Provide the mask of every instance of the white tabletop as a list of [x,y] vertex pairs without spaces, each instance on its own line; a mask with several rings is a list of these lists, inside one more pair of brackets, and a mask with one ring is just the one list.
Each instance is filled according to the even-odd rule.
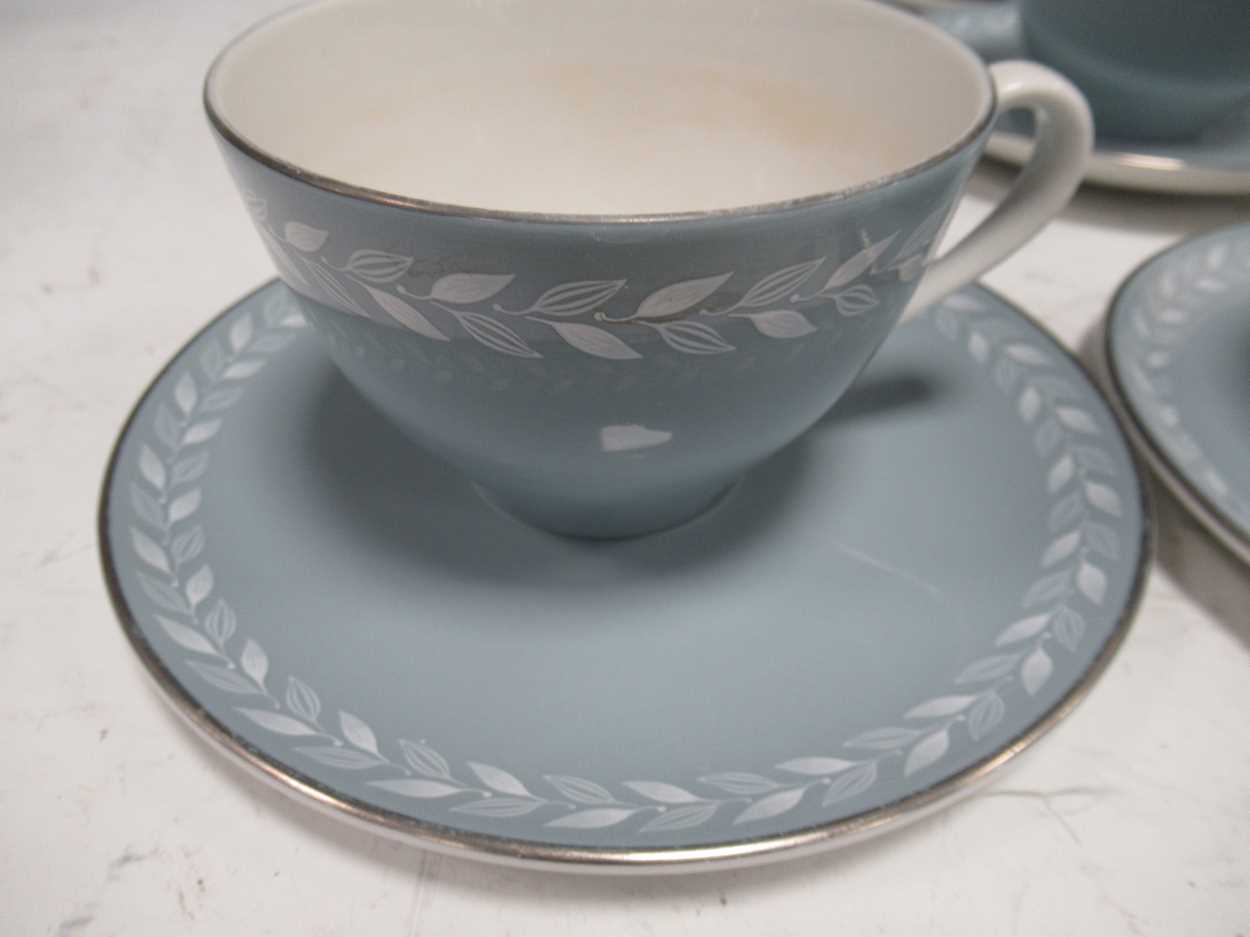
[[[0,727],[0,935],[516,935],[785,934],[1250,936],[1250,578],[1167,499],[1160,500],[1160,556],[1134,630],[1108,674],[1073,717],[986,791],[908,830],[838,853],[741,872],[643,879],[586,878],[502,869],[425,854],[323,818],[249,779],[192,737],[162,703],[114,624],[95,552],[94,514],[104,461],[122,420],[155,371],[199,325],[271,273],[208,134],[197,95],[208,59],[232,34],[287,0],[5,0],[0,10]],[[1250,218],[1250,200],[1178,200],[1087,190],[1040,237],[986,279],[1076,347],[1098,320],[1116,284],[1139,260],[1182,236]],[[964,231],[1005,188],[1010,172],[981,169],[954,227]]]

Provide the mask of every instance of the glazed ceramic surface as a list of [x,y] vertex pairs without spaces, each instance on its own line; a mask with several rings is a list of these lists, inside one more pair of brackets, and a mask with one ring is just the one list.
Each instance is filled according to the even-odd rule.
[[1089,99],[1099,131],[1114,139],[1169,140],[1192,138],[1250,100],[1250,3],[1238,0],[1014,0],[1019,5],[1025,47],[1031,57],[1047,63],[1072,78]]
[[[769,853],[837,844],[893,826],[963,791],[1037,738],[1083,696],[1122,638],[1142,583],[1147,528],[1136,470],[1106,405],[1063,349],[992,293],[970,287],[897,332],[852,394],[801,440],[751,474],[710,513],[672,532],[598,544],[545,534],[490,509],[461,476],[407,442],[338,375],[285,287],[271,284],[237,304],[190,343],[144,396],[117,447],[102,501],[101,536],[110,586],[128,637],[173,704],[230,756],[322,807],[427,845],[502,859],[617,868],[746,861]],[[348,355],[403,361],[364,335]]]
[[1110,310],[1107,331],[1107,355],[1122,404],[1157,470],[1179,498],[1240,556],[1250,561],[1250,352],[1250,226],[1238,226],[1194,238],[1150,260],[1133,274],[1118,294]]
[[[633,217],[558,215],[472,209],[370,191],[307,172],[252,144],[231,122],[236,115],[267,126],[248,110],[244,69],[261,65],[290,25],[343,8],[329,3],[273,21],[226,51],[209,76],[205,97],[223,152],[277,268],[348,378],[414,440],[458,466],[505,509],[548,529],[594,537],[630,535],[670,526],[706,508],[748,469],[808,429],[846,389],[900,319],[989,134],[997,82],[1003,106],[1037,105],[1052,114],[1053,145],[1005,211],[969,247],[933,264],[922,288],[931,299],[959,286],[1011,251],[1067,201],[1088,150],[1088,112],[1067,83],[1047,71],[1020,65],[991,76],[965,49],[913,17],[865,2],[801,7],[836,44],[845,31],[867,44],[909,49],[924,72],[942,76],[943,97],[929,110],[945,115],[907,135],[902,168],[842,190],[757,206]],[[793,38],[793,24],[780,8],[725,39],[753,43],[755,34]],[[913,107],[926,85],[908,80],[873,85],[882,107]],[[672,41],[658,26],[648,41]],[[359,348],[385,348],[385,354],[355,354]]]
[[[1238,108],[1198,137],[1188,141],[1147,141],[1117,138],[1100,131],[1085,177],[1090,182],[1127,189],[1192,194],[1250,194],[1250,106]],[[932,12],[927,17],[967,43],[989,62],[1024,58],[1029,55],[1022,36],[1019,12],[1011,1]],[[1020,166],[1032,153],[1031,122],[1023,115],[1009,114],[1002,117],[985,150],[988,155]]]

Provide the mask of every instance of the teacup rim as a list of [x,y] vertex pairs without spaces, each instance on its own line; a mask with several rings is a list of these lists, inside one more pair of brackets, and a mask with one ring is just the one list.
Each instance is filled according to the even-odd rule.
[[904,168],[847,187],[780,200],[719,208],[637,213],[574,213],[490,208],[420,198],[368,187],[309,170],[256,144],[234,127],[213,103],[213,81],[228,54],[250,36],[274,22],[301,11],[338,0],[302,0],[262,18],[235,35],[214,55],[202,83],[201,102],[212,130],[243,155],[277,173],[329,193],[372,204],[470,220],[589,226],[659,224],[731,219],[775,214],[845,201],[922,174],[960,154],[985,134],[998,113],[998,91],[982,58],[958,40],[925,19],[871,0],[839,0],[876,7],[887,17],[902,17],[970,64],[987,92],[982,109],[975,120],[953,143]]

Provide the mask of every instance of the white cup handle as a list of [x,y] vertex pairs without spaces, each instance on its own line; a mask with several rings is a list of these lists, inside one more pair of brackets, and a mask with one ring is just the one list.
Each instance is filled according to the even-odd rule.
[[1065,206],[1081,181],[1092,146],[1093,134],[1090,109],[1079,91],[1067,79],[1047,67],[1021,60],[993,64],[989,70],[997,92],[999,113],[1018,108],[1030,108],[1036,117],[1036,143],[1032,156],[1004,198],[985,219],[956,246],[929,265],[904,315],[912,316],[970,282],[1017,250]]

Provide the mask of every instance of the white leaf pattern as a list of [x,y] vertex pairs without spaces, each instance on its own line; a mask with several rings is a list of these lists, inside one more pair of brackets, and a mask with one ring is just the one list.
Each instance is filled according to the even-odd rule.
[[909,744],[920,734],[919,730],[900,727],[884,727],[859,734],[845,743],[846,747],[874,750],[890,751]]
[[1055,493],[1064,487],[1075,476],[1075,461],[1070,454],[1065,454],[1055,462],[1047,476],[1047,488],[1050,493]]
[[344,269],[354,275],[368,282],[382,284],[392,282],[404,276],[413,265],[413,258],[378,250],[365,249],[353,251]]
[[237,711],[261,727],[278,734],[288,736],[298,736],[317,735],[316,730],[293,717],[275,711],[249,708],[237,707]]
[[1032,387],[1027,387],[1022,393],[1018,402],[1018,411],[1021,419],[1030,424],[1039,413],[1042,405],[1041,395]]
[[892,234],[884,239],[863,249],[842,264],[832,274],[820,292],[828,294],[851,283],[865,273],[890,246],[898,235]]
[[[227,333],[227,337],[232,353],[238,353],[248,346],[254,335],[254,324],[252,318],[249,314],[244,313],[236,317],[231,323]],[[220,379],[220,374],[224,367],[224,362],[217,370],[217,376],[213,379]]]
[[1106,485],[1095,482],[1087,482],[1085,485],[1086,495],[1093,506],[1107,514],[1117,517],[1122,515],[1122,507],[1120,499],[1114,490]]
[[509,773],[499,768],[485,764],[471,761],[466,764],[480,780],[488,787],[497,792],[520,797],[533,797],[519,780]]
[[448,783],[425,779],[399,778],[401,779],[382,780],[368,782],[373,786],[401,796],[419,799],[438,799],[461,793],[463,789]]
[[1042,647],[1038,647],[1027,656],[1021,668],[1021,680],[1026,691],[1031,695],[1035,695],[1049,678],[1053,670],[1053,661]]
[[1050,619],[1049,612],[1024,618],[1015,622],[1002,631],[995,642],[996,646],[1003,646],[1019,642],[1033,637],[1040,633],[1046,626]]
[[237,695],[245,695],[256,694],[260,692],[256,686],[243,675],[236,671],[224,666],[197,661],[188,661],[188,666],[208,683],[226,692]]
[[447,780],[451,779],[450,766],[444,757],[431,747],[423,742],[414,742],[404,739],[399,739],[398,743],[409,765],[419,773],[428,777]]
[[163,616],[153,616],[167,635],[176,643],[186,649],[194,652],[212,655],[216,654],[215,649],[206,637],[187,625],[181,623]]
[[205,450],[193,454],[174,463],[171,473],[171,480],[174,485],[182,485],[196,480],[202,476],[207,469],[210,457],[209,452]]
[[261,646],[249,637],[245,643],[240,659],[240,665],[245,673],[254,680],[258,687],[264,688],[265,680],[268,670],[269,664],[267,655]]
[[652,326],[669,346],[680,352],[699,355],[721,354],[734,351],[734,347],[725,342],[717,332],[708,326],[693,322],[680,321],[671,323],[658,324]]
[[855,766],[857,762],[831,757],[810,757],[789,760],[775,766],[780,770],[811,776],[823,776],[835,774]]
[[730,273],[686,281],[662,288],[650,294],[638,308],[633,318],[649,319],[664,318],[681,313],[700,303],[717,291],[733,274]]
[[184,373],[177,382],[174,389],[174,401],[185,416],[189,416],[194,409],[198,400],[197,390],[193,377],[188,373]]
[[138,464],[141,476],[154,488],[159,491],[164,491],[167,479],[167,475],[164,465],[149,446],[143,445],[140,450]]
[[497,295],[516,278],[512,275],[470,274],[450,274],[437,279],[431,290],[431,297],[436,300],[455,305],[468,305],[483,301]]
[[328,746],[312,746],[296,747],[296,751],[320,763],[337,769],[357,771],[366,770],[386,763],[380,758],[358,750],[330,745]]
[[789,299],[824,261],[823,257],[815,260],[789,266],[764,278],[751,288],[737,305],[743,308],[761,308],[783,300]]
[[643,357],[619,338],[604,329],[580,323],[548,322],[547,324],[552,328],[570,345],[588,354],[602,358],[618,360],[637,359]]
[[763,312],[743,314],[749,319],[759,332],[769,337],[779,339],[789,339],[800,338],[817,331],[816,327],[798,311],[783,309],[778,309]]
[[212,591],[214,584],[213,572],[209,566],[204,565],[191,576],[186,583],[185,592],[187,600],[192,608],[200,604]]
[[294,676],[289,676],[285,698],[287,708],[307,722],[316,723],[320,714],[321,705],[318,695],[306,683]]
[[378,755],[378,750],[376,736],[368,724],[358,717],[346,711],[339,711],[339,718],[340,729],[348,742],[357,748]]
[[153,540],[135,527],[131,527],[130,531],[133,547],[137,555],[147,564],[165,573],[170,573],[171,569],[169,561],[163,549]]
[[1065,606],[1060,608],[1055,615],[1053,626],[1055,637],[1068,651],[1075,651],[1079,645],[1085,631],[1085,620],[1079,613]]
[[237,628],[237,619],[232,607],[223,599],[217,598],[205,619],[204,626],[205,630],[216,644],[220,647],[226,644],[234,634]]
[[646,798],[663,804],[678,804],[696,802],[700,799],[688,791],[674,785],[662,782],[648,781],[627,781],[622,784]]
[[969,735],[975,741],[979,741],[984,738],[1001,722],[1005,712],[1005,705],[1003,699],[998,693],[991,691],[980,698],[969,711],[968,724]]
[[320,249],[324,244],[328,236],[328,232],[297,222],[292,221],[287,223],[284,228],[285,241],[304,253],[311,253]]
[[545,823],[546,827],[573,829],[601,829],[619,824],[637,812],[636,808],[595,808],[590,810],[575,812]]
[[402,299],[382,290],[367,286],[364,288],[384,312],[411,331],[437,341],[448,342],[449,338],[431,322],[427,316]]
[[906,777],[931,766],[941,759],[949,749],[950,741],[949,731],[945,728],[926,736],[914,745],[907,755],[904,766],[904,773]]
[[992,681],[1004,676],[1013,670],[1020,656],[1016,654],[1006,654],[986,657],[973,662],[965,667],[955,679],[956,683],[962,685]]
[[616,295],[625,286],[626,280],[595,281],[569,282],[547,290],[530,308],[518,310],[508,310],[496,306],[497,311],[512,315],[521,315],[533,313],[559,317],[569,317],[584,314],[592,311]]
[[858,285],[839,292],[833,296],[833,300],[839,314],[845,317],[857,317],[870,311],[879,305],[879,301],[875,292],[869,285]]
[[720,805],[713,803],[678,807],[659,814],[638,829],[643,833],[669,832],[693,828],[707,822],[717,811]]
[[1048,568],[1070,557],[1077,549],[1081,542],[1082,534],[1079,528],[1052,541],[1043,554],[1041,562],[1044,568]]
[[198,510],[201,502],[201,491],[197,488],[188,491],[176,498],[170,503],[168,511],[169,524],[174,524],[191,516]]
[[914,719],[930,719],[953,715],[963,711],[975,700],[975,696],[963,695],[953,695],[935,698],[912,708],[905,713],[905,718]]
[[1089,434],[1097,433],[1097,426],[1092,417],[1087,411],[1074,407],[1058,407],[1055,412],[1060,421],[1070,429]]
[[564,797],[571,801],[582,804],[611,804],[616,802],[616,798],[607,790],[594,782],[582,778],[563,775],[545,775],[546,780]]
[[753,803],[735,817],[733,821],[734,826],[770,818],[783,814],[794,808],[802,799],[805,791],[802,787],[797,789],[783,790],[766,796]]
[[203,443],[211,439],[219,431],[221,424],[221,419],[210,419],[198,422],[189,427],[184,435],[183,440],[184,445],[194,445]]
[[704,776],[700,778],[702,782],[731,794],[750,796],[778,789],[780,785],[776,782],[766,777],[750,772],[725,772]]
[[136,576],[142,589],[153,602],[165,610],[182,614],[188,614],[190,610],[185,600],[179,592],[167,582],[143,572],[138,572]]
[[1088,562],[1083,562],[1080,566],[1077,576],[1077,587],[1094,605],[1101,605],[1105,597],[1107,585],[1107,579],[1105,573],[1098,567]]
[[152,527],[163,530],[167,525],[165,514],[158,501],[136,484],[132,483],[130,487],[131,502],[132,506],[139,518]]
[[512,818],[527,815],[543,805],[540,801],[529,799],[502,797],[492,797],[453,806],[451,812],[491,818]]
[[869,790],[878,778],[878,770],[876,761],[867,761],[859,764],[834,778],[826,790],[822,800],[822,806],[827,807],[838,802],[851,799]]
[[496,351],[517,357],[538,358],[542,356],[524,342],[518,335],[506,326],[482,314],[465,311],[457,314],[457,319],[466,332],[482,344]]

